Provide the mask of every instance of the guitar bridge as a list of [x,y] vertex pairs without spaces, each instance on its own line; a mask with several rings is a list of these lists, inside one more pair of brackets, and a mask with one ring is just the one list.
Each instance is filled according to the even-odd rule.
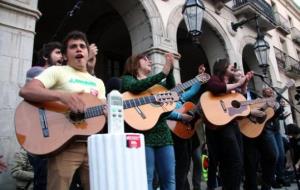
[[47,121],[45,110],[46,109],[40,108],[38,109],[40,122],[42,131],[44,137],[49,137],[49,131]]
[[220,100],[220,103],[222,108],[224,112],[228,112],[227,111],[225,104],[223,100]]
[[137,105],[136,107],[134,107],[138,114],[144,119],[146,119],[146,117],[144,113],[142,111]]

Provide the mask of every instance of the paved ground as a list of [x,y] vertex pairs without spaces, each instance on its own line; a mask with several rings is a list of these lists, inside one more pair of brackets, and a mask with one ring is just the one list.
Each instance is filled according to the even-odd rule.
[[[275,189],[273,187],[273,190],[295,190],[299,190],[296,183],[292,183],[290,187],[277,188]],[[203,181],[201,185],[201,190],[206,190],[206,185]],[[216,190],[221,190],[221,188],[216,188]],[[241,190],[243,189],[242,187]]]
[[[290,187],[276,188],[277,189],[273,188],[272,190],[296,190],[300,190],[300,189],[298,189],[296,182],[292,183]],[[206,182],[202,182],[201,185],[201,190],[206,190]],[[214,189],[216,190],[222,190],[221,187],[219,188]],[[240,189],[243,190],[242,186]],[[191,187],[190,189],[192,190],[193,188]],[[160,188],[156,189],[159,190],[159,189]],[[189,179],[190,181],[190,178]]]
[[[277,189],[273,188],[273,190],[276,190],[300,190],[300,189],[298,189],[296,181],[292,182],[290,187],[276,188]],[[201,184],[201,190],[206,190],[206,182],[203,181]],[[192,184],[191,181],[191,172],[189,172],[188,179],[190,183],[191,184]],[[216,190],[221,190],[221,188],[216,188]],[[240,189],[243,190],[242,185]],[[190,189],[192,190],[193,188],[191,187]]]

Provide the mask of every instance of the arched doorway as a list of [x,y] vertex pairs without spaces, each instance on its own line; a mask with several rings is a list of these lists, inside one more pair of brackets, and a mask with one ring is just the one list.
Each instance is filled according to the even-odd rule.
[[[53,40],[61,41],[66,34],[72,30],[80,30],[86,33],[89,41],[96,44],[99,50],[97,58],[97,62],[95,72],[97,76],[105,81],[111,77],[116,76],[121,76],[125,61],[132,53],[137,53],[144,52],[155,45],[153,35],[161,35],[158,31],[163,31],[161,22],[156,20],[155,25],[150,18],[157,14],[157,10],[153,8],[153,2],[137,0],[129,0],[125,1],[119,0],[112,1],[102,0],[89,0],[85,1],[75,0],[70,0],[62,1],[55,0],[51,1],[39,1],[38,8],[43,15],[36,25],[36,34],[34,47],[35,53],[39,50],[43,44]],[[70,10],[74,10],[72,17],[68,16]]]
[[[215,61],[221,58],[229,58],[230,61],[236,61],[236,57],[235,52],[229,37],[224,28],[215,17],[214,15],[208,12],[204,12],[204,18],[202,26],[202,33],[200,37],[199,43],[197,46],[193,45],[191,39],[188,39],[187,30],[183,20],[182,11],[182,5],[175,7],[170,15],[167,26],[167,35],[170,40],[174,42],[177,46],[178,51],[182,57],[178,69],[178,73],[175,69],[175,75],[180,75],[179,79],[182,78],[182,81],[189,79],[198,71],[194,68],[197,68],[200,63],[205,64],[208,72],[212,71],[212,68]],[[188,63],[192,58],[193,63]]]
[[[257,73],[262,73],[261,69],[257,60],[255,53],[254,54],[253,44],[247,44],[243,49],[242,53],[243,69],[245,73],[252,70],[253,71]],[[254,78],[253,79],[249,81],[249,89],[253,91],[258,94],[261,94],[262,89],[264,85],[260,78],[254,76]],[[267,72],[268,77],[267,82],[271,82],[269,75],[269,72]]]
[[183,82],[187,81],[191,79],[198,74],[198,66],[203,63],[205,67],[207,72],[210,73],[210,69],[208,61],[205,53],[201,45],[202,44],[193,44],[192,40],[189,37],[185,23],[182,21],[179,25],[177,33],[177,38],[178,52],[180,53],[181,57],[179,61],[180,72],[181,82]]
[[[124,63],[126,59],[131,53],[131,45],[130,36],[126,26],[121,16],[110,4],[105,1],[101,1],[91,0],[82,2],[77,9],[74,9],[75,1],[67,0],[69,1],[59,1],[56,0],[52,1],[39,1],[38,8],[44,14],[37,23],[36,29],[36,33],[34,48],[37,50],[42,47],[42,44],[52,40],[61,41],[68,32],[74,30],[79,30],[86,33],[90,43],[95,43],[99,50],[97,57],[97,62],[95,70],[96,75],[105,81],[112,76],[119,76],[122,72]],[[72,17],[66,16],[73,7],[74,13]]]
[[184,21],[181,21],[178,28],[177,35],[177,39],[178,51],[182,57],[180,60],[180,71],[182,82],[190,79],[197,74],[197,69],[200,64],[204,64],[207,72],[211,74],[212,68],[215,60],[228,57],[227,53],[225,49],[225,43],[223,39],[216,30],[216,29],[211,26],[208,22],[204,21],[202,28],[202,33],[200,37],[199,44],[193,44],[191,39],[188,36],[187,30]]

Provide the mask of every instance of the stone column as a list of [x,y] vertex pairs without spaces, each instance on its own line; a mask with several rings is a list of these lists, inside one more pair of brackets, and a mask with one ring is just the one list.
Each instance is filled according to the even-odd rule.
[[[16,140],[14,126],[14,113],[17,106],[21,99],[18,95],[20,87],[24,84],[26,71],[31,67],[33,51],[33,47],[36,21],[41,15],[37,8],[37,0],[0,0],[0,98],[0,155],[4,155],[3,159],[8,165],[8,170],[0,175],[0,185],[1,189],[15,189],[14,181],[11,177],[10,172],[11,164],[15,152],[19,150],[19,145]],[[28,113],[28,117],[30,117],[30,113]]]

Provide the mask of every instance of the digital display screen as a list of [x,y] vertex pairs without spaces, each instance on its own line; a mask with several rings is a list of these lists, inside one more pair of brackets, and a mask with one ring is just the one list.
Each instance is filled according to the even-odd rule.
[[122,103],[122,99],[118,97],[111,97],[111,101],[112,105],[116,105],[123,106]]

